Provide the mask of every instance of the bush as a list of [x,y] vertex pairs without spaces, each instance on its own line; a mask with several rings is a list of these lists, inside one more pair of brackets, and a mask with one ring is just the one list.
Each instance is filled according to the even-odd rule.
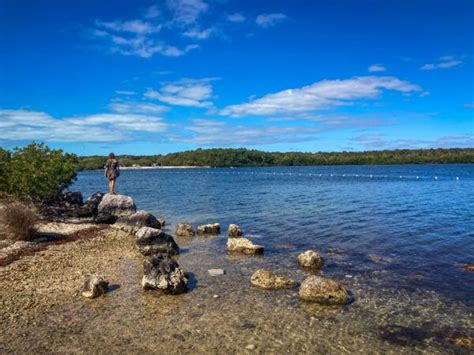
[[13,195],[20,198],[29,198],[35,200],[43,200],[57,197],[63,191],[75,181],[76,177],[77,158],[73,155],[64,153],[62,150],[52,150],[43,144],[38,144],[34,143],[22,148],[16,148],[10,153],[1,150],[0,153],[0,191]]
[[36,224],[38,217],[35,209],[24,203],[16,201],[17,202],[9,202],[7,206],[0,207],[0,227],[3,229],[1,234],[5,235],[8,238],[15,240],[19,240],[28,241],[33,239],[36,232]]

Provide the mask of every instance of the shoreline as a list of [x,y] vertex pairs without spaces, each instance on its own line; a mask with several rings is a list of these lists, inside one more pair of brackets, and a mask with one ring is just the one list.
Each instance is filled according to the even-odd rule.
[[123,170],[150,170],[171,169],[198,169],[205,168],[207,169],[212,167],[210,166],[149,166],[125,167],[121,166],[120,169]]

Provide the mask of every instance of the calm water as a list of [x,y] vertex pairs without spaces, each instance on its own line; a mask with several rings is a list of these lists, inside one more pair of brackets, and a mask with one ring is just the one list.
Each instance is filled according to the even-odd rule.
[[[438,333],[454,327],[472,335],[472,314],[474,303],[474,274],[463,270],[463,263],[474,263],[474,165],[400,165],[396,166],[340,166],[255,168],[123,171],[118,183],[118,192],[133,196],[139,209],[146,209],[167,220],[168,228],[172,231],[176,222],[185,221],[194,224],[220,222],[225,232],[229,223],[239,224],[249,238],[265,246],[265,257],[239,260],[225,259],[224,267],[240,266],[246,276],[259,267],[267,267],[288,274],[300,281],[304,276],[295,263],[295,255],[307,249],[319,250],[325,256],[326,264],[323,274],[344,282],[354,293],[355,301],[341,316],[349,330],[347,336],[356,338],[351,312],[365,321],[358,321],[361,337],[367,336],[367,330],[377,328],[379,336],[382,328],[391,325],[389,315],[401,313],[397,325],[423,327],[429,319],[439,325]],[[194,265],[186,261],[187,254],[199,261],[200,255],[206,265],[214,258],[224,258],[226,237],[211,238],[204,243],[190,242],[182,244],[184,253],[179,258],[191,270]],[[82,191],[85,196],[107,187],[100,171],[81,173],[73,189]],[[389,335],[384,343],[392,341],[396,346],[399,338],[393,340]],[[382,258],[382,262],[373,262],[373,255]],[[297,312],[308,312],[304,307],[297,307]],[[350,338],[341,338],[341,345]],[[437,310],[427,309],[436,304]],[[229,281],[228,288],[235,286]],[[228,280],[236,280],[230,275]]]

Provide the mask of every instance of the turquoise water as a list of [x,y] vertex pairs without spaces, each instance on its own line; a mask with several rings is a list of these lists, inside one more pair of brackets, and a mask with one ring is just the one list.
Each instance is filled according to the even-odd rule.
[[[393,166],[337,166],[205,169],[138,170],[124,170],[118,181],[118,192],[133,196],[139,209],[144,209],[166,219],[170,230],[174,230],[174,223],[181,221],[197,224],[219,222],[225,230],[229,223],[239,224],[247,235],[266,247],[263,265],[279,266],[289,255],[312,248],[326,255],[343,255],[343,258],[329,258],[325,268],[334,277],[343,279],[347,274],[353,277],[381,269],[388,271],[383,278],[375,280],[367,279],[367,283],[376,282],[378,287],[394,288],[408,292],[424,290],[433,291],[449,300],[460,302],[473,310],[474,274],[463,270],[463,263],[474,263],[474,165],[397,165]],[[106,184],[100,171],[81,172],[72,190],[81,190],[85,196],[99,190],[106,191]],[[215,238],[206,244],[207,252],[221,253],[225,246],[226,238]]]

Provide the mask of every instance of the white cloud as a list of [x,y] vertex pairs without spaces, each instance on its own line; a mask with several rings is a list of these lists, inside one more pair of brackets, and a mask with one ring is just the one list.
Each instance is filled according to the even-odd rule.
[[171,105],[195,107],[211,107],[214,105],[209,100],[212,96],[212,87],[210,82],[217,79],[215,78],[206,78],[202,79],[183,79],[179,81],[164,84],[159,91],[157,91],[149,88],[145,94],[145,97],[158,100]]
[[221,110],[219,114],[237,117],[248,115],[275,115],[296,114],[309,113],[318,109],[323,109],[332,107],[352,104],[352,100],[368,99],[375,98],[381,94],[383,90],[392,90],[404,93],[409,93],[415,91],[422,91],[419,86],[397,78],[388,76],[384,77],[370,76],[356,77],[344,80],[323,80],[301,88],[284,90],[273,94],[269,94],[242,104],[228,106]]
[[171,137],[173,140],[188,143],[202,145],[250,145],[273,144],[284,142],[298,142],[314,140],[316,135],[320,132],[319,128],[303,126],[249,126],[230,124],[222,121],[205,119],[193,119],[192,124],[182,128],[190,133]]
[[184,36],[195,39],[199,39],[200,40],[209,38],[211,34],[215,32],[215,29],[211,27],[204,30],[200,30],[196,28],[186,31],[183,34]]
[[256,17],[256,24],[262,28],[266,28],[271,27],[287,19],[286,15],[282,13],[272,13],[268,14],[261,14]]
[[235,13],[227,16],[227,20],[230,22],[237,23],[241,23],[246,21],[246,18],[240,13]]
[[454,136],[443,136],[432,139],[423,139],[401,138],[394,139],[389,138],[384,134],[376,132],[378,133],[369,133],[357,136],[350,139],[355,143],[359,144],[368,149],[411,149],[444,148],[468,148],[473,146],[474,142],[474,135],[469,134]]
[[120,141],[133,138],[135,133],[157,133],[166,131],[168,125],[159,117],[150,115],[110,113],[58,119],[46,113],[33,111],[0,109],[0,140],[11,141],[29,141],[33,140],[40,141],[65,142],[105,142]]
[[132,102],[126,101],[128,102],[114,102],[109,105],[110,110],[119,113],[132,113],[155,114],[161,114],[169,110],[169,108],[165,106],[158,105],[150,103],[146,103]]
[[368,69],[369,72],[385,72],[386,70],[387,69],[383,66],[379,64],[374,64],[368,67]]
[[208,10],[208,4],[201,0],[167,0],[166,3],[169,9],[173,14],[174,21],[179,24],[184,25],[190,25],[195,24],[200,16]]
[[108,22],[96,21],[96,27],[103,28],[111,31],[118,32],[122,32],[135,34],[142,35],[156,33],[160,31],[162,27],[161,25],[154,25],[148,22],[145,22],[141,20],[137,19],[138,20],[122,21],[116,21]]
[[446,69],[457,66],[463,64],[463,61],[455,58],[454,56],[444,56],[439,58],[439,60],[435,63],[431,63],[425,64],[419,68],[422,70],[431,70]]
[[116,90],[115,93],[119,95],[128,95],[126,96],[136,95],[136,92],[135,91],[123,90]]

